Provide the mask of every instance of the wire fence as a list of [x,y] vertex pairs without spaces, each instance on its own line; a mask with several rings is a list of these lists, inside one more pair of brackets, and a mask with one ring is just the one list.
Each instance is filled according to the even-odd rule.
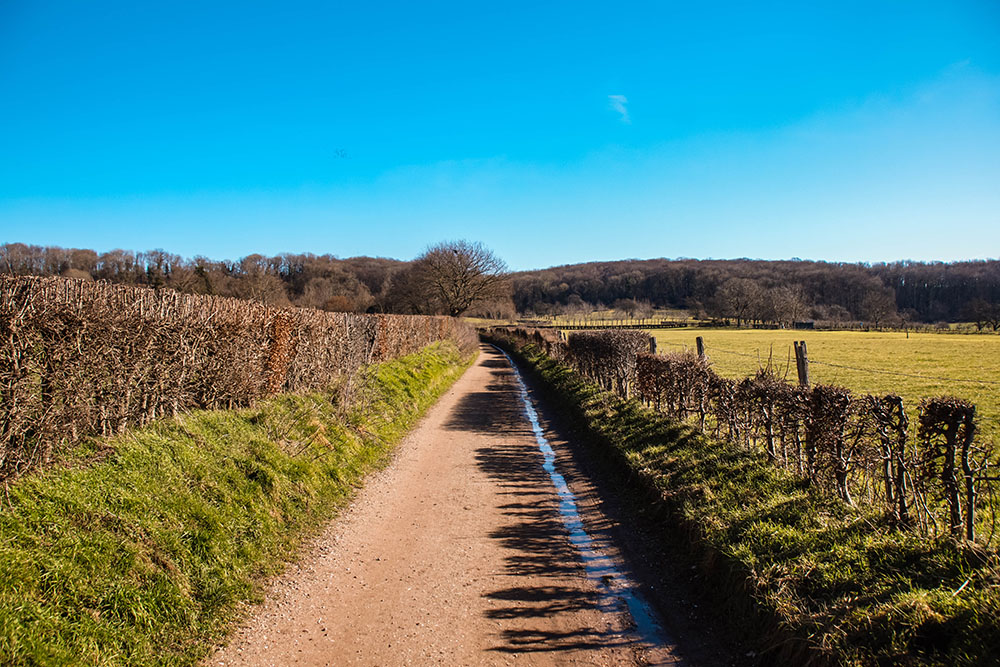
[[[1000,380],[973,378],[961,378],[910,372],[865,366],[858,366],[819,360],[810,354],[808,361],[810,365],[832,368],[868,375],[874,375],[890,377],[902,377],[931,382],[946,383],[961,387],[976,386],[989,389],[1000,386]],[[758,369],[769,367],[759,349],[755,353],[751,353],[706,345],[705,350],[706,355],[710,359],[712,354],[718,353],[757,361]],[[977,422],[982,426],[991,427],[980,431],[992,430],[1000,431],[1000,415],[986,413],[981,406],[977,413]],[[696,346],[670,341],[657,341],[658,345],[674,347],[684,351],[693,351]],[[789,346],[785,365],[786,373],[794,369],[794,359]],[[767,358],[768,363],[773,360],[773,350],[769,350]],[[773,371],[775,364],[770,364]],[[955,389],[960,393],[962,389]]]
[[[763,453],[769,461],[809,480],[816,488],[849,504],[881,507],[899,525],[930,535],[945,534],[990,546],[997,529],[997,463],[993,448],[978,441],[983,420],[972,402],[946,396],[927,398],[909,407],[897,393],[857,394],[843,387],[821,384],[804,385],[789,383],[777,375],[771,366],[761,366],[753,376],[737,379],[718,376],[707,358],[686,350],[659,355],[646,353],[652,348],[649,336],[638,331],[614,330],[570,334],[566,340],[550,331],[507,329],[496,333],[516,345],[536,344],[550,356],[566,362],[608,390],[627,398],[637,398],[655,409],[698,426],[716,437],[730,441],[749,452]],[[712,347],[710,351],[755,358],[760,355]]]
[[[850,365],[819,360],[810,355],[808,363],[817,365],[862,373],[902,377],[966,385],[1000,386],[1000,380],[990,380],[971,378],[960,378],[913,373],[902,371],[879,368],[854,366]],[[706,352],[709,356],[713,353],[720,353],[759,360],[763,359],[760,351],[750,353],[722,348],[714,346],[706,347]],[[695,347],[686,344],[667,341],[658,341],[658,345],[666,345],[679,348],[683,350],[691,350]],[[774,358],[769,354],[768,359]]]

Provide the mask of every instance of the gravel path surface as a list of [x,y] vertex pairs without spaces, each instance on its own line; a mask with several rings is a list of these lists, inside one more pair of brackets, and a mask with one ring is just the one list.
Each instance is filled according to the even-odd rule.
[[[521,402],[517,379],[502,353],[485,346],[477,362],[441,399],[399,449],[394,463],[368,481],[356,500],[269,589],[265,602],[233,637],[230,644],[205,661],[205,665],[597,665],[680,664],[678,648],[662,635],[640,637],[624,604],[609,596],[607,586],[586,573],[577,547],[571,543],[559,505],[560,501]],[[613,521],[603,514],[595,491],[577,469],[563,442],[553,433],[556,467],[566,477],[594,548],[628,576],[628,570],[604,529]]]

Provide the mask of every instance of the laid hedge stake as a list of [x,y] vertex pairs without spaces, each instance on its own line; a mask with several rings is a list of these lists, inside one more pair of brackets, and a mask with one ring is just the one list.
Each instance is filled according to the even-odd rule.
[[809,371],[806,341],[794,341],[794,351],[795,351],[798,380],[800,385],[806,387],[810,385]]

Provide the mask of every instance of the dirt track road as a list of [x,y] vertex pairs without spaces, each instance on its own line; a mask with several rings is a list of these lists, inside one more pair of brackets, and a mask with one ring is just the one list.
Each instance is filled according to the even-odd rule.
[[[476,364],[441,399],[401,446],[394,464],[368,482],[356,501],[270,589],[265,603],[225,647],[205,662],[210,665],[570,665],[679,664],[675,647],[664,637],[636,627],[624,603],[609,593],[609,581],[627,571],[600,526],[610,520],[602,515],[593,491],[579,474],[558,438],[552,437],[556,470],[566,476],[593,544],[583,544],[567,529],[567,497],[559,498],[523,405],[518,380],[503,355],[485,346]],[[593,560],[598,550],[612,562]]]

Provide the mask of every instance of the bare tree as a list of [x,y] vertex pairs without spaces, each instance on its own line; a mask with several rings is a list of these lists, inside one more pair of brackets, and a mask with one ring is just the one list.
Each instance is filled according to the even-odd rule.
[[966,303],[962,311],[962,316],[967,319],[975,323],[977,330],[982,331],[987,324],[996,332],[1000,327],[1000,305],[988,302],[981,298],[975,298]]
[[506,263],[481,243],[461,240],[440,243],[431,247],[414,262],[413,279],[417,280],[426,299],[439,301],[444,312],[452,316],[459,316],[477,302],[510,296]]
[[381,300],[381,306],[387,312],[407,314],[430,315],[442,312],[443,308],[435,295],[428,293],[425,284],[429,281],[425,271],[426,267],[417,263],[411,263],[391,275]]
[[638,302],[634,299],[623,299],[625,298],[615,300],[612,305],[613,309],[625,317],[629,318],[633,317],[638,309]]
[[480,301],[470,308],[468,312],[469,316],[499,320],[506,319],[515,319],[517,315],[512,299],[508,297]]
[[753,280],[742,278],[731,278],[721,285],[715,295],[716,308],[722,316],[735,318],[738,326],[753,319],[757,319],[762,290],[761,286]]
[[795,321],[802,318],[805,313],[805,307],[801,287],[784,285],[770,288],[765,291],[763,295],[765,319],[777,324],[790,325]]
[[897,309],[893,292],[885,287],[868,292],[864,297],[861,304],[861,315],[866,318],[871,324],[873,328],[877,329],[896,314]]
[[240,280],[237,284],[236,295],[241,298],[270,304],[285,305],[288,301],[286,292],[279,277],[269,270],[268,259],[260,254],[252,254],[240,259],[237,269]]

